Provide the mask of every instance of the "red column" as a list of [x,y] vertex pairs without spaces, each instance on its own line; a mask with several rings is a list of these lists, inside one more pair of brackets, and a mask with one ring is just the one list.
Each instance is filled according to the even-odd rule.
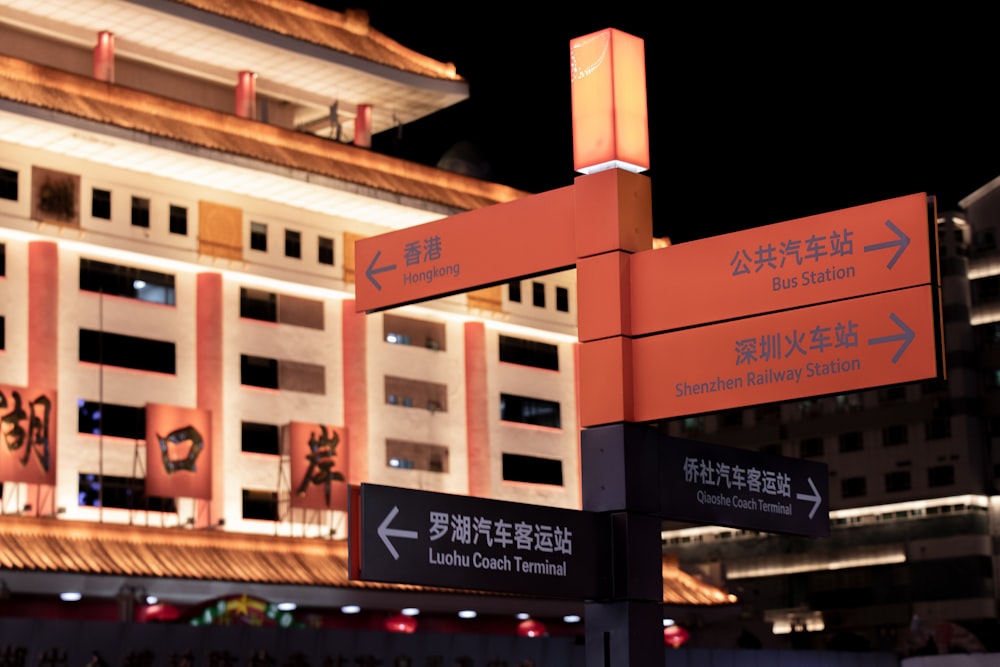
[[372,117],[373,109],[371,105],[363,104],[357,106],[357,113],[355,121],[354,145],[366,148],[371,148],[372,124]]
[[196,525],[207,526],[223,517],[224,479],[223,418],[223,311],[223,283],[221,273],[202,273],[197,276],[196,335],[197,387],[196,404],[198,408],[210,411],[211,418],[210,451],[213,472],[212,487],[212,499],[204,511],[199,508]]
[[98,35],[97,43],[94,48],[93,57],[93,75],[95,79],[113,84],[115,80],[115,61],[114,54],[115,38],[113,33],[106,31],[100,31]]
[[256,73],[248,71],[241,71],[238,76],[236,91],[235,108],[236,115],[243,118],[256,119]]
[[481,322],[470,322],[465,324],[465,369],[467,445],[469,486],[468,495],[480,497],[492,497],[489,425],[489,402],[487,392],[487,377],[485,325]]
[[367,371],[366,314],[355,312],[355,300],[345,300],[342,305],[343,375],[344,417],[349,448],[348,467],[348,484],[359,484],[369,479],[368,459],[368,430]]
[[[28,285],[28,375],[27,382],[28,388],[47,391],[58,389],[58,349],[59,293],[58,247],[56,243],[47,241],[29,242]],[[28,502],[33,505],[35,514],[52,514],[55,510],[54,494],[55,476],[58,457],[56,433],[57,405],[61,395],[56,391],[50,427],[49,470],[35,477],[41,484],[27,484]],[[46,493],[42,493],[42,486],[50,487]]]

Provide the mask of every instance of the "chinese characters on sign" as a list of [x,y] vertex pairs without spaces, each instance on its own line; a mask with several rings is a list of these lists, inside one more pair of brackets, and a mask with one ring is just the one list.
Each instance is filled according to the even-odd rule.
[[54,485],[56,467],[55,417],[56,403],[54,390],[47,390],[0,385],[0,433],[4,442],[0,446],[0,481],[20,482],[34,484]]
[[147,462],[146,491],[148,495],[169,498],[184,497],[211,500],[212,465],[211,446],[211,413],[206,410],[161,404],[146,404],[146,457]]
[[291,506],[297,508],[337,510],[347,511],[347,474],[348,450],[346,428],[315,423],[291,422],[289,428],[292,487]]

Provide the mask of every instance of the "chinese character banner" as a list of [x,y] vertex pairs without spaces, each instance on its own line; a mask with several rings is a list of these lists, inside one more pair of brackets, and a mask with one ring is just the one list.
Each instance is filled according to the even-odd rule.
[[291,422],[289,426],[292,486],[291,506],[295,508],[340,510],[347,511],[348,480],[347,475],[348,449],[346,428],[313,423]]
[[56,393],[54,389],[0,385],[0,431],[3,441],[0,447],[0,482],[16,482],[46,485],[55,485],[56,453]]
[[146,495],[171,498],[182,497],[204,499],[211,499],[212,466],[211,461],[211,414],[208,410],[160,404],[146,404],[146,454],[147,458]]

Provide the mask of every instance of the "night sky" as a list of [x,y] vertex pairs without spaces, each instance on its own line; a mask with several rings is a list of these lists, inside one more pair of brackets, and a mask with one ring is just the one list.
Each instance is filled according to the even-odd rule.
[[610,26],[645,39],[655,233],[680,242],[918,192],[937,195],[939,211],[956,208],[960,199],[1000,175],[1000,104],[995,100],[996,54],[989,52],[988,17],[973,10],[887,16],[875,12],[851,13],[841,5],[809,5],[809,14],[763,9],[755,3],[684,6],[610,2],[600,9],[551,9],[542,2],[487,5],[476,3],[318,3],[341,12],[348,6],[367,8],[372,27],[406,46],[441,61],[452,62],[470,85],[471,99],[427,119],[404,126],[401,140],[392,132],[374,138],[375,149],[432,165],[449,149],[462,141],[471,143],[489,166],[488,179],[534,193],[570,184],[573,180],[569,80],[569,40]]

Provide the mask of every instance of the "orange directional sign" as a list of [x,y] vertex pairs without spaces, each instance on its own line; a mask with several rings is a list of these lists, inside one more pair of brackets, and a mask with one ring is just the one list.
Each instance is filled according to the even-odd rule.
[[630,258],[631,310],[631,335],[638,336],[919,285],[938,284],[934,211],[925,194],[916,194],[635,254]]
[[359,311],[369,312],[479,288],[517,278],[549,272],[573,266],[576,262],[574,193],[571,185],[563,188],[456,215],[437,221],[360,240],[355,243],[356,283],[356,306]]
[[924,286],[635,339],[631,344],[633,411],[630,421],[642,422],[814,396],[858,390],[939,377],[940,326],[936,312],[937,288]]

